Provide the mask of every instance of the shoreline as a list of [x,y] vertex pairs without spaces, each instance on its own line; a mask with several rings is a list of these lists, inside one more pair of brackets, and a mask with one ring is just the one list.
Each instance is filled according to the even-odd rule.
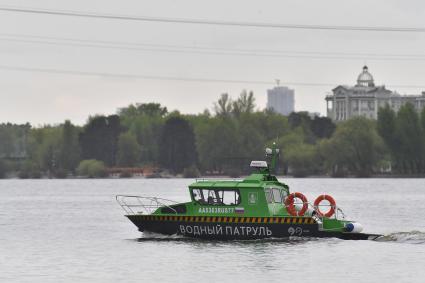
[[[230,179],[232,180],[245,178],[248,175],[242,175],[238,177],[233,177],[225,175],[204,175],[197,177],[184,177],[180,175],[172,175],[156,176],[152,177],[148,176],[131,176],[125,177],[113,176],[99,177],[75,176],[69,176],[62,178],[47,176],[42,176],[39,178],[20,178],[16,175],[7,177],[0,178],[0,180],[17,180],[15,179],[24,180],[53,179],[117,179],[184,179],[213,180]],[[375,175],[371,175],[367,177],[359,177],[352,175],[339,177],[335,177],[327,175],[315,175],[300,177],[296,177],[292,175],[275,175],[279,179],[289,178],[292,179],[420,179],[425,178],[425,174],[404,175],[396,174],[377,174]]]

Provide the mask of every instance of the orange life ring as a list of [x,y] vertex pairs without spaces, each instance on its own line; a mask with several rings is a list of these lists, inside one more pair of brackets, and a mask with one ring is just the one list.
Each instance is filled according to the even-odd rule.
[[[329,217],[331,217],[335,212],[336,202],[333,197],[329,195],[323,194],[316,198],[315,202],[314,203],[314,207],[319,216]],[[319,206],[319,204],[324,200],[325,200],[329,201],[330,205],[330,209],[328,212],[324,213],[320,211]]]
[[[292,193],[286,198],[284,203],[289,214],[293,216],[303,216],[307,210],[308,208],[308,203],[307,199],[303,194],[299,192],[294,192],[296,193]],[[297,211],[295,207],[294,200],[296,198],[298,198],[302,200],[303,204],[303,206],[301,210],[299,211]]]

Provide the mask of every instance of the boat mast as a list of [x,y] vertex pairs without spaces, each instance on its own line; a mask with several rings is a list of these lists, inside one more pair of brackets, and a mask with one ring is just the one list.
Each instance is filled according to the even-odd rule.
[[276,144],[277,143],[273,142],[272,148],[266,148],[266,159],[270,159],[271,158],[270,162],[264,161],[251,161],[250,167],[253,167],[259,170],[260,173],[267,176],[268,179],[272,178],[271,173],[276,169],[277,165],[278,157],[279,153],[279,149],[276,148]]
[[271,166],[270,170],[275,170],[277,166],[278,157],[279,151],[280,150],[276,148],[276,144],[277,143],[273,142],[272,149],[272,155]]
[[269,174],[275,170],[277,166],[277,164],[279,153],[279,149],[276,148],[276,144],[277,143],[273,142],[271,150],[270,148],[266,148],[266,155],[267,157],[271,157],[270,165],[268,167]]

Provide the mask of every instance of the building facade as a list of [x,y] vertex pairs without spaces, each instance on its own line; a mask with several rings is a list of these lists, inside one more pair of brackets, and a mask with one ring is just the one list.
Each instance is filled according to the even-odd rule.
[[327,117],[328,117],[337,122],[346,120],[357,116],[361,116],[373,119],[377,119],[379,108],[384,107],[388,104],[393,110],[397,112],[401,106],[407,103],[411,103],[417,111],[421,111],[424,106],[425,108],[425,91],[420,95],[401,95],[397,92],[386,89],[384,85],[375,86],[373,77],[369,72],[367,66],[364,66],[362,71],[357,78],[357,84],[353,86],[340,85],[332,90],[332,95],[327,95],[325,99],[327,104]]
[[282,86],[278,86],[271,89],[267,90],[267,109],[271,110],[275,112],[286,116],[293,112],[294,112],[295,101],[294,96],[294,90],[287,87]]

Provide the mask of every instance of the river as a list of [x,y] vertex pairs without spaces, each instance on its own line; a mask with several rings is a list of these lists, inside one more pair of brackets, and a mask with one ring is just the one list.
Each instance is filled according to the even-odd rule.
[[425,282],[425,179],[281,179],[294,191],[303,192],[311,200],[325,192],[331,194],[349,217],[360,222],[368,233],[378,233],[387,235],[378,241],[347,241],[336,239],[267,240],[240,242],[214,242],[191,240],[178,237],[163,237],[140,233],[132,223],[123,216],[123,212],[115,201],[115,194],[155,196],[182,201],[189,200],[187,186],[194,180],[186,179],[148,179],[42,180],[0,180],[0,282],[201,282],[337,282]]

